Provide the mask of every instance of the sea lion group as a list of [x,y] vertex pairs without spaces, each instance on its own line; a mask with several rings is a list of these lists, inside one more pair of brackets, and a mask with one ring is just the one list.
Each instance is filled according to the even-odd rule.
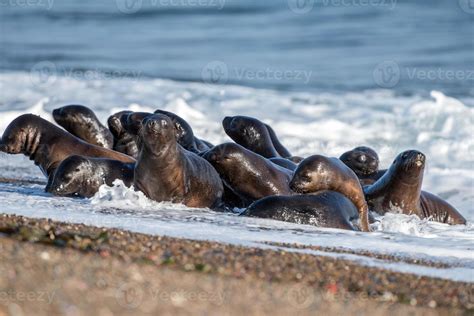
[[11,154],[23,154],[30,157],[49,179],[45,190],[53,195],[64,196],[91,197],[105,184],[110,186],[117,179],[142,192],[151,200],[180,203],[190,207],[206,207],[221,211],[237,208],[244,209],[239,215],[274,219],[297,223],[354,230],[370,231],[369,223],[370,213],[399,212],[450,224],[465,224],[466,220],[455,208],[440,198],[421,189],[426,157],[421,152],[410,150],[400,153],[388,170],[379,170],[379,157],[373,149],[366,147],[357,147],[336,158],[315,155],[305,158],[294,156],[284,147],[271,127],[255,118],[243,116],[225,117],[222,124],[226,133],[234,142],[216,145],[195,136],[190,124],[174,113],[158,110],[153,113],[124,111],[110,115],[107,127],[102,125],[92,110],[82,105],[69,105],[53,111],[53,118],[63,129],[35,115],[25,114],[13,120],[5,130],[0,143],[0,151]]

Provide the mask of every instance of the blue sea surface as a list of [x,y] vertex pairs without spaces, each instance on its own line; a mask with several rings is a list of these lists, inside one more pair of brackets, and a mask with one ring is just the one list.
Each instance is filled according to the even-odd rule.
[[0,71],[30,71],[51,63],[59,75],[81,74],[89,70],[115,76],[165,78],[182,81],[204,81],[210,83],[233,84],[280,90],[317,91],[357,91],[381,88],[392,89],[403,95],[418,93],[427,94],[434,89],[455,97],[474,97],[474,3],[470,0],[275,0],[271,1],[229,0],[108,0],[104,1],[46,0],[0,0]]

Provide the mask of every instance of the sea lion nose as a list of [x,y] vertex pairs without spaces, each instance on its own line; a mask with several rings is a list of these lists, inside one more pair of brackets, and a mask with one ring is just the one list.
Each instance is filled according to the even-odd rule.
[[168,124],[167,120],[163,119],[160,119],[158,123],[160,127],[167,127],[168,125]]
[[206,155],[206,160],[210,161],[215,162],[218,160],[218,155],[214,152],[208,152]]
[[223,122],[223,126],[225,127],[229,127],[232,120],[232,117],[228,116],[226,116],[225,118],[224,116]]
[[420,153],[417,154],[417,160],[424,162],[425,160],[425,156],[424,154],[420,152]]
[[53,117],[57,117],[61,115],[61,113],[62,109],[60,108],[56,109],[55,109],[52,111]]
[[158,126],[158,121],[153,119],[150,119],[145,122],[145,123],[148,128],[153,129],[157,129],[159,125]]

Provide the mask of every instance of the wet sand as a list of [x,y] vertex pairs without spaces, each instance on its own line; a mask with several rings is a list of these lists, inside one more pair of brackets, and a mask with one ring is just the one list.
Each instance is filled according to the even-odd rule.
[[469,314],[474,307],[474,284],[418,276],[362,266],[350,261],[321,256],[274,250],[267,250],[216,243],[147,235],[114,229],[107,229],[6,215],[0,215],[0,250],[2,257],[0,264],[0,313],[17,315],[42,314],[100,315],[141,314],[195,314],[281,314],[349,313],[378,315],[389,314]]

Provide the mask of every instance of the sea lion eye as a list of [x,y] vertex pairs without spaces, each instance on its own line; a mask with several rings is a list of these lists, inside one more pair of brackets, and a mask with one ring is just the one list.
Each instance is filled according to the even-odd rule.
[[403,159],[406,159],[408,156],[407,152],[406,154],[405,152],[402,156]]
[[367,159],[366,155],[362,155],[358,157],[359,162],[366,162]]

